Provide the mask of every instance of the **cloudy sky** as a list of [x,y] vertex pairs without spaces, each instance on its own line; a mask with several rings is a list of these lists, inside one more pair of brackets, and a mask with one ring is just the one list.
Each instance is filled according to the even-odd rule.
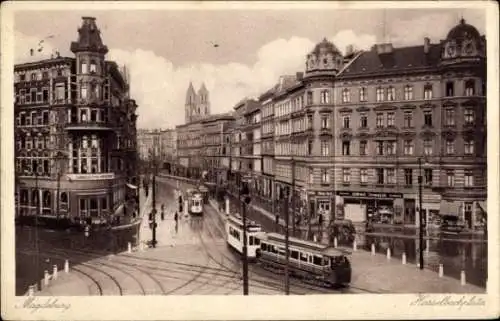
[[[302,71],[305,66],[305,56],[317,43],[326,37],[343,51],[347,45],[352,44],[359,49],[367,49],[377,42],[390,41],[396,46],[422,44],[424,37],[429,37],[432,42],[439,42],[462,16],[483,34],[485,33],[484,10],[458,9],[404,9],[370,10],[309,9],[291,10],[282,6],[281,10],[204,10],[97,10],[46,11],[42,13],[34,11],[18,11],[14,14],[15,48],[15,62],[20,63],[46,58],[56,49],[66,56],[73,56],[69,49],[70,42],[77,40],[77,29],[81,24],[81,16],[96,16],[103,40],[110,50],[106,58],[128,66],[131,74],[131,93],[139,105],[139,115],[138,126],[142,128],[166,128],[184,123],[184,105],[186,89],[191,80],[197,90],[203,81],[210,92],[212,113],[229,111],[242,98],[255,96],[273,86],[281,75]],[[40,39],[46,39],[42,53],[31,57],[28,48],[36,48]]]

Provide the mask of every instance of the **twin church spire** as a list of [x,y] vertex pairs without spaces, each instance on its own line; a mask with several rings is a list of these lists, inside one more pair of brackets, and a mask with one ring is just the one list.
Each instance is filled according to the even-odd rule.
[[197,93],[195,91],[191,81],[186,93],[185,112],[185,122],[188,123],[204,118],[210,114],[210,106],[209,93],[204,83],[203,82],[201,86]]

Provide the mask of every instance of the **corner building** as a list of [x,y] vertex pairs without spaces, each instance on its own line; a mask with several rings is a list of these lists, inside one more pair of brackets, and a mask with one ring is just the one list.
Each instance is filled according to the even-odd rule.
[[63,218],[75,221],[86,219],[99,222],[112,220],[114,215],[126,215],[137,209],[137,161],[136,102],[129,98],[129,88],[125,69],[121,71],[116,63],[105,59],[108,48],[103,44],[94,17],[83,17],[83,24],[78,30],[79,36],[77,41],[71,43],[71,51],[75,54],[74,58],[58,57],[31,63],[19,64],[14,67],[15,121],[16,192],[18,197],[16,216],[38,215],[49,218]]
[[[337,216],[347,218],[356,222],[381,219],[376,213],[385,213],[385,221],[395,223],[418,224],[420,212],[428,223],[440,215],[456,215],[470,228],[480,225],[487,198],[486,149],[486,53],[485,37],[462,19],[459,24],[449,31],[447,38],[439,43],[434,44],[426,37],[422,45],[402,48],[393,48],[392,44],[376,44],[370,51],[362,52],[335,78],[335,118],[334,129],[335,171],[335,188]],[[418,175],[423,175],[422,212],[418,207]],[[419,159],[422,165],[421,173],[418,165]]]

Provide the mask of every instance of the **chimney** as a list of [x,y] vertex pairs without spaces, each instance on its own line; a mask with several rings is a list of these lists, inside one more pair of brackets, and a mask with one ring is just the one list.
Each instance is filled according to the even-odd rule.
[[345,52],[345,56],[349,56],[349,55],[353,54],[353,45],[351,44],[352,45],[347,45],[346,48]]
[[303,72],[297,72],[296,75],[296,79],[300,81],[301,80],[303,79]]
[[430,45],[430,39],[427,37],[425,37],[424,40],[424,53],[427,54],[429,53]]

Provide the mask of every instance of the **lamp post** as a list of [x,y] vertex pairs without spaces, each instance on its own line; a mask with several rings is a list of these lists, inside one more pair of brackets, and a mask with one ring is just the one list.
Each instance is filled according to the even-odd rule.
[[154,148],[153,150],[151,159],[152,169],[152,223],[152,247],[155,248],[157,243],[156,236],[156,181],[157,169],[156,154]]
[[57,184],[56,199],[57,197],[56,214],[57,220],[59,220],[60,214],[60,180],[62,175],[63,169],[63,161],[64,161],[66,157],[63,153],[59,151],[56,155],[55,158],[57,166]]
[[248,182],[241,182],[241,174],[239,174],[240,181],[239,198],[241,203],[242,209],[243,233],[243,295],[248,295],[248,267],[247,246],[247,242],[248,244],[246,229],[247,229],[246,220],[246,214],[247,206],[251,200],[249,193]]
[[423,270],[424,268],[424,263],[423,246],[424,242],[423,241],[424,219],[422,213],[423,213],[422,208],[422,179],[423,181],[422,172],[422,160],[419,156],[418,160],[419,172],[418,178],[419,192],[419,261],[420,269]]
[[40,206],[41,199],[38,186],[38,164],[37,160],[33,160],[33,164],[35,169],[34,173],[35,177],[35,183],[36,199],[37,201],[35,205],[36,205],[35,219],[35,241],[36,263],[36,272],[37,278],[36,283],[40,290],[41,288],[41,279],[39,279],[40,263],[40,251],[39,247],[38,228],[38,217],[40,214],[41,207]]

